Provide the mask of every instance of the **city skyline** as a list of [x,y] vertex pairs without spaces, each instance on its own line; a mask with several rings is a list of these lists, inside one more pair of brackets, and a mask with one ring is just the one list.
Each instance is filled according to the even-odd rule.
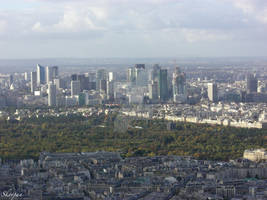
[[93,57],[178,57],[214,57],[237,56],[265,56],[266,48],[267,17],[266,13],[267,3],[263,0],[214,0],[196,1],[174,0],[162,0],[128,1],[116,0],[111,1],[103,0],[97,1],[81,0],[75,1],[64,0],[60,1],[26,0],[13,0],[1,3],[0,28],[0,59],[52,58],[61,57],[86,58]]

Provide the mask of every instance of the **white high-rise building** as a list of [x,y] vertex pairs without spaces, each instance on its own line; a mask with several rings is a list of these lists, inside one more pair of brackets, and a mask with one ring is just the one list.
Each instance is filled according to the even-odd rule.
[[52,76],[53,78],[53,72],[52,67],[47,66],[46,69],[46,74],[45,72],[46,78],[46,83],[48,84],[53,80]]
[[52,107],[56,106],[56,86],[57,85],[50,83],[48,85],[48,106]]
[[79,95],[80,91],[80,81],[71,81],[71,96]]
[[35,72],[31,72],[31,91],[33,94],[36,89],[37,85],[37,73]]
[[45,68],[42,66],[38,64],[37,65],[37,85],[40,86],[40,85],[45,83],[46,79],[45,78]]
[[218,96],[217,85],[216,83],[208,83],[208,99],[213,102],[216,102],[218,100]]

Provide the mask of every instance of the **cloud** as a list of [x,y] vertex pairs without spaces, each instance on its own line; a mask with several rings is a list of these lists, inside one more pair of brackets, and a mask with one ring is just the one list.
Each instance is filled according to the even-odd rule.
[[246,15],[251,16],[252,16],[260,22],[266,24],[267,24],[267,1],[265,0],[234,0],[234,4],[236,7],[241,9]]
[[227,40],[232,39],[232,36],[228,34],[223,33],[218,31],[212,31],[196,29],[182,29],[182,32],[186,40],[191,43],[201,41],[210,41]]
[[[33,43],[37,46],[42,44],[47,49],[52,49],[56,46],[68,45],[71,47],[77,44],[84,45],[85,52],[88,52],[87,46],[95,45],[94,52],[101,54],[103,49],[111,48],[108,53],[117,52],[116,55],[125,54],[125,49],[138,49],[144,49],[144,53],[151,52],[155,53],[158,48],[169,49],[182,51],[186,48],[198,46],[199,49],[205,49],[207,45],[214,45],[223,43],[230,46],[236,43],[236,49],[240,44],[265,43],[262,41],[267,41],[266,35],[267,31],[266,0],[96,0],[20,0],[26,4],[29,3],[30,6],[9,10],[0,9],[0,32],[1,36],[0,40],[11,43],[14,42],[20,43],[27,47],[27,44]],[[66,52],[62,46],[62,52]],[[125,47],[122,51],[118,49]],[[76,53],[80,52],[79,47]],[[188,48],[188,52],[193,51]],[[137,50],[136,54],[141,52]],[[213,52],[212,48],[209,52]]]

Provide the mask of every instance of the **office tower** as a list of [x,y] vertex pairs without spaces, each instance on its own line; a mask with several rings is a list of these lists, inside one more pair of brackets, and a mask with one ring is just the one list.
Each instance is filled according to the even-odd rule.
[[145,64],[135,64],[135,69],[145,69]]
[[158,92],[158,82],[154,81],[151,82],[153,83],[150,83],[148,87],[149,91],[149,99],[153,102],[157,101],[158,99],[158,95],[159,97]]
[[89,82],[88,85],[88,90],[96,90],[96,82]]
[[153,67],[153,68],[150,75],[150,80],[153,81],[158,81],[158,76],[160,68],[161,69],[159,65],[157,64],[156,63]]
[[86,77],[85,74],[81,74],[83,75],[78,75],[78,81],[80,81],[80,87],[81,91],[86,90],[90,89],[89,88],[89,77]]
[[78,95],[79,95],[80,91],[81,93],[80,86],[80,81],[76,80],[77,81],[71,81],[71,96]]
[[177,67],[176,66],[175,72],[173,74],[173,78],[172,82],[173,88],[173,98],[174,102],[179,102],[183,103],[185,102],[187,97],[186,94],[186,76],[184,72],[180,72],[182,71]]
[[247,85],[247,92],[248,94],[252,93],[256,93],[257,91],[258,81],[255,74],[254,75],[252,74],[248,74],[247,77],[246,81]]
[[37,86],[37,73],[35,72],[31,72],[31,91],[33,94]]
[[115,73],[113,72],[108,72],[108,81],[115,81]]
[[107,99],[112,100],[114,99],[114,81],[113,80],[111,81],[107,81]]
[[73,81],[77,81],[78,79],[78,75],[76,74],[72,74],[71,77],[72,82]]
[[13,84],[14,80],[13,75],[9,75],[9,86],[11,86]]
[[53,79],[53,72],[52,67],[47,66],[46,69],[46,83],[49,84]]
[[217,84],[215,83],[208,83],[208,99],[213,102],[217,102],[218,98]]
[[158,89],[159,97],[161,101],[165,101],[168,100],[168,88],[167,73],[167,69],[161,69],[159,70],[158,79]]
[[101,80],[107,80],[107,73],[105,69],[99,69],[98,71],[97,69],[96,78],[96,90],[98,90],[99,92],[100,88]]
[[29,80],[28,72],[25,72],[24,75],[24,80],[27,81]]
[[134,69],[135,71],[134,70],[135,81],[135,85],[140,86],[147,86],[148,81],[148,77],[147,73],[145,69],[145,65],[143,64],[136,64]]
[[48,106],[52,107],[56,106],[56,86],[57,85],[50,83],[48,85]]
[[41,84],[45,84],[46,79],[45,72],[45,68],[42,66],[38,64],[37,65],[37,85],[40,86]]
[[134,69],[135,68],[131,67],[129,69],[128,67],[127,75],[127,79],[129,83],[135,84],[135,76]]
[[99,88],[100,86],[99,91],[100,91],[106,94],[107,90],[107,80],[100,80],[100,84]]
[[66,86],[65,85],[65,81],[63,79],[57,78],[55,79],[54,80],[54,84],[56,85],[56,89],[59,90],[61,88],[65,88]]
[[59,70],[58,66],[53,66],[52,69],[52,79],[58,78],[59,76]]

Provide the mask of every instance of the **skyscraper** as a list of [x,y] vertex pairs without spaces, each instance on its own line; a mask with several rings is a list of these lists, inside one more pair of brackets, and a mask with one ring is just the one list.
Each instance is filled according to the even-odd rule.
[[56,86],[57,85],[50,83],[48,85],[48,106],[52,107],[56,106]]
[[59,74],[59,70],[58,66],[53,66],[52,69],[52,79],[58,78]]
[[158,99],[158,95],[159,97],[158,92],[158,82],[154,81],[151,81],[153,82],[148,85],[149,93],[149,98],[153,103],[157,101]]
[[45,68],[42,66],[38,64],[37,65],[37,85],[40,86],[40,85],[45,83],[46,79],[45,74]]
[[46,69],[46,74],[45,72],[46,76],[46,83],[49,84],[53,79],[52,80],[53,74],[52,67],[47,66]]
[[158,81],[158,74],[160,69],[161,69],[159,65],[157,64],[156,63],[153,67],[153,68],[150,75],[150,80],[153,81]]
[[78,75],[78,81],[80,81],[80,87],[81,91],[86,90],[90,89],[89,88],[89,77],[86,77],[85,74]]
[[31,91],[33,94],[37,86],[37,73],[35,72],[31,72]]
[[247,92],[248,94],[252,93],[256,93],[257,91],[258,81],[255,74],[254,75],[252,74],[248,74],[247,77],[246,81],[247,85]]
[[165,101],[168,100],[168,88],[167,73],[167,69],[161,69],[159,70],[158,79],[158,89],[159,97],[161,101]]
[[97,69],[96,78],[96,90],[100,91],[100,84],[101,80],[107,80],[107,73],[105,69],[99,69],[98,71]]
[[140,86],[147,86],[148,80],[148,76],[146,71],[145,66],[144,64],[136,64],[134,69],[135,71],[134,70],[135,81],[135,85]]
[[177,67],[175,70],[175,72],[173,74],[173,78],[172,82],[173,88],[173,98],[174,102],[182,102],[182,103],[186,101],[187,96],[186,95],[186,76],[184,72],[180,72],[182,71]]
[[213,102],[214,102],[218,101],[218,97],[217,84],[215,83],[208,83],[208,99]]
[[135,77],[134,68],[133,67],[129,67],[128,69],[127,78],[128,82],[132,84],[135,84]]
[[80,86],[80,81],[76,80],[78,81],[71,81],[71,96],[78,95],[79,95],[80,91],[81,93]]
[[112,100],[114,99],[114,81],[113,80],[111,81],[107,81],[107,99]]

